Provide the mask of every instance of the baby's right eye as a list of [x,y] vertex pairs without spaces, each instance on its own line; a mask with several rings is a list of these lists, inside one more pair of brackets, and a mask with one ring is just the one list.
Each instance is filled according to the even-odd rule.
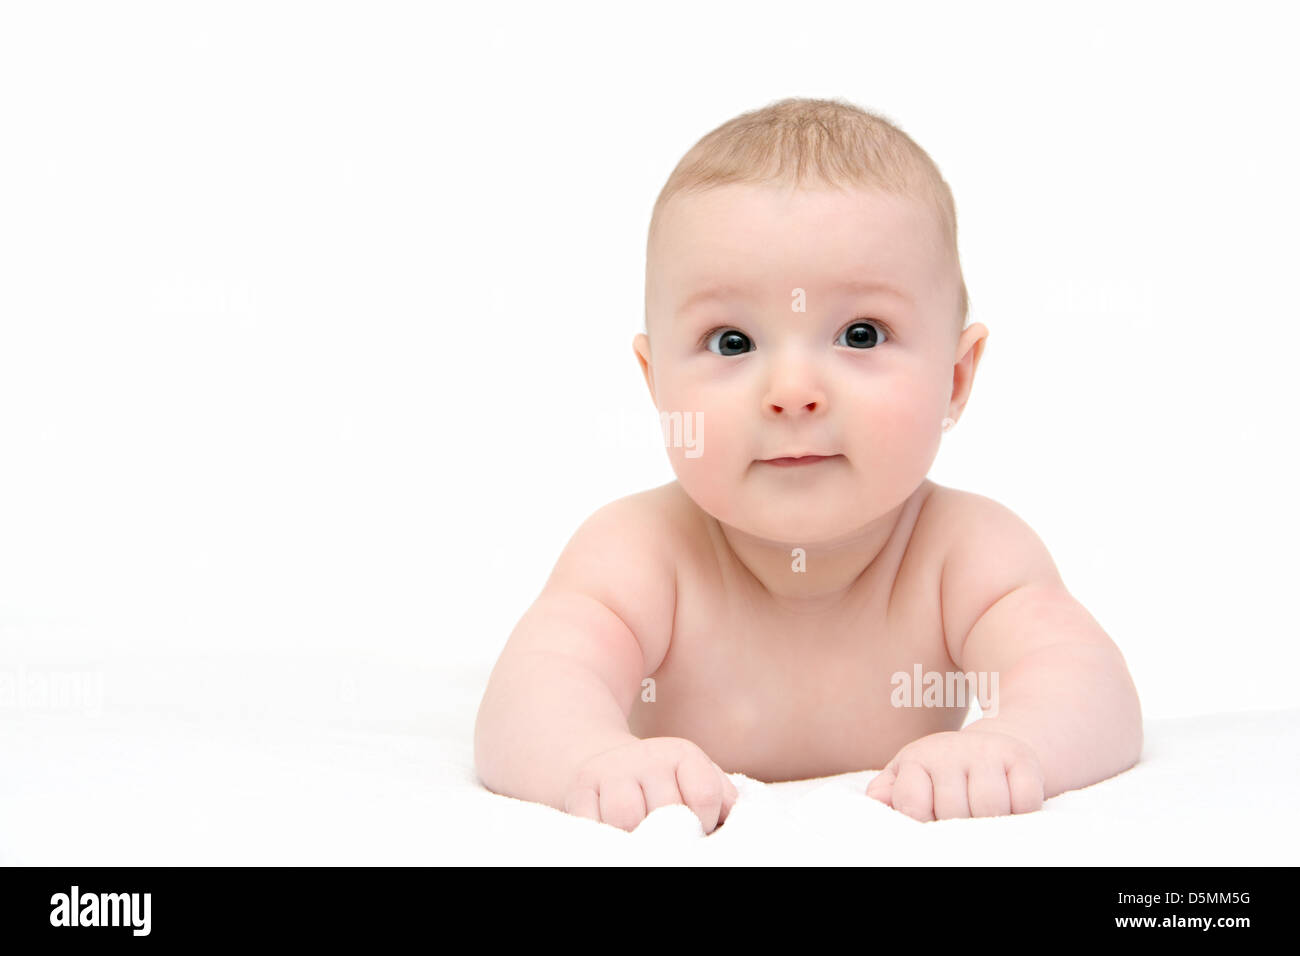
[[[705,344],[707,349],[720,355],[727,356],[742,354],[752,349],[752,343],[746,335],[734,329],[723,328],[714,330],[707,335]],[[716,340],[718,347],[713,346]]]

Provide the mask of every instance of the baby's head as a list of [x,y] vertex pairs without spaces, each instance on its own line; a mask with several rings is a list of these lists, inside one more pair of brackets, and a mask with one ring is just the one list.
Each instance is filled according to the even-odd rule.
[[[681,486],[700,507],[727,525],[772,541],[809,544],[845,538],[904,502],[922,484],[939,448],[945,418],[957,419],[966,402],[988,331],[979,323],[966,329],[967,297],[958,256],[952,193],[927,153],[885,119],[838,100],[787,99],[732,119],[700,140],[673,170],[654,207],[647,246],[646,331],[633,344],[661,417],[678,412],[701,431],[698,454],[684,443],[668,442],[668,454]],[[828,456],[820,462],[784,466],[769,459],[810,455]]]

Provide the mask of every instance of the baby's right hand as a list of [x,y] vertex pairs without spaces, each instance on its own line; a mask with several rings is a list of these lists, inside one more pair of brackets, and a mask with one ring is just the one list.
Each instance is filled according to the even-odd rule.
[[738,795],[736,788],[723,771],[694,743],[683,738],[655,737],[631,741],[593,756],[583,763],[565,800],[565,812],[606,823],[631,831],[653,810],[665,805],[685,804],[699,817],[705,833],[710,833],[725,820]]

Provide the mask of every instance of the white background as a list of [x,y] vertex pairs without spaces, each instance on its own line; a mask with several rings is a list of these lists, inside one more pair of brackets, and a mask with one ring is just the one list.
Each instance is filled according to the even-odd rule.
[[1039,532],[1071,587],[1125,651],[1148,717],[1300,706],[1294,591],[1298,197],[1293,14],[1286,4],[656,3],[652,5],[230,4],[6,4],[0,16],[0,668],[12,681],[68,670],[99,680],[107,707],[189,706],[199,716],[315,715],[373,721],[474,706],[492,662],[577,524],[605,502],[673,479],[630,343],[642,326],[645,233],[653,200],[683,151],[725,119],[787,96],[841,97],[888,116],[932,154],[955,192],[971,318],[992,330],[969,408],[945,441],[931,478],[1002,501]]

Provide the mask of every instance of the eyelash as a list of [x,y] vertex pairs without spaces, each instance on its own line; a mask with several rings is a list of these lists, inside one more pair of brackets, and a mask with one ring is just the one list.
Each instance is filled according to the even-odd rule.
[[[841,333],[857,324],[870,324],[876,326],[885,332],[885,343],[893,341],[894,335],[892,329],[882,321],[875,319],[857,318],[846,324],[840,331]],[[707,345],[710,339],[718,332],[727,330],[742,331],[735,327],[728,325],[713,327],[702,336],[697,343],[697,349],[707,350]],[[875,349],[856,349],[856,351],[871,351]]]

